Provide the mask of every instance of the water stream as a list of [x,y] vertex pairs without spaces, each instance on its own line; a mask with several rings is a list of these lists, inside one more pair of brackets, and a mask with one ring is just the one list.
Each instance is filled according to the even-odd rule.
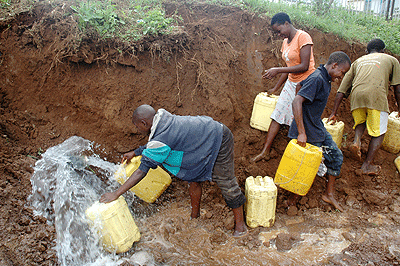
[[117,166],[101,159],[92,150],[92,142],[75,136],[58,145],[50,148],[43,154],[41,159],[36,162],[31,180],[32,186],[32,195],[28,198],[29,202],[34,209],[35,214],[47,218],[48,222],[54,224],[57,235],[57,243],[56,248],[60,265],[118,265],[118,258],[114,255],[104,252],[99,244],[99,237],[89,229],[85,214],[85,210],[98,200],[101,194],[105,191],[106,185],[100,180],[89,166],[96,166],[104,176],[109,177],[116,171]]

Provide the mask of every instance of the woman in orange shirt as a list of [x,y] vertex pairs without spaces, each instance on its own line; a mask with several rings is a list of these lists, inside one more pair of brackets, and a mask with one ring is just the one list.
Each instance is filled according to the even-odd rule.
[[285,67],[274,67],[265,71],[263,78],[270,79],[274,78],[277,74],[282,74],[274,87],[267,91],[271,94],[275,94],[284,82],[285,84],[281,92],[275,108],[271,116],[272,121],[270,125],[262,152],[252,159],[253,163],[263,158],[269,160],[269,155],[273,141],[279,130],[281,125],[285,124],[290,126],[293,119],[292,102],[296,93],[296,84],[308,77],[315,69],[313,53],[313,44],[311,36],[307,32],[294,28],[289,17],[286,13],[281,12],[274,15],[271,21],[272,29],[281,36],[285,38],[282,44],[281,50],[283,59],[287,66]]

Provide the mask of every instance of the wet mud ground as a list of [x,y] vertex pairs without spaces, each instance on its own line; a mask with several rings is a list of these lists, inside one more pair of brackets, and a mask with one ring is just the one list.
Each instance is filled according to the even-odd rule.
[[[167,36],[152,37],[127,46],[116,41],[83,38],[80,43],[75,42],[77,25],[71,15],[67,15],[69,2],[50,5],[40,1],[32,11],[19,13],[0,21],[0,228],[0,265],[57,265],[55,230],[43,217],[35,216],[26,201],[31,191],[30,177],[33,171],[32,167],[45,150],[76,134],[98,144],[100,157],[118,164],[122,154],[145,142],[130,122],[131,113],[140,104],[147,103],[180,115],[207,115],[227,125],[233,132],[235,139],[235,172],[242,190],[247,176],[274,176],[288,139],[287,128],[283,128],[275,139],[272,159],[250,164],[249,159],[262,149],[266,133],[250,127],[249,122],[255,96],[277,82],[260,80],[261,71],[282,64],[279,51],[282,40],[273,35],[269,27],[270,18],[261,16],[232,7],[224,7],[200,3],[168,2],[164,4],[167,14],[178,13],[183,19],[178,30]],[[325,188],[325,180],[317,176],[309,193],[299,201],[295,209],[287,210],[283,204],[289,193],[278,189],[276,221],[273,227],[250,229],[249,234],[239,239],[232,238],[233,219],[231,211],[227,208],[216,185],[208,182],[203,184],[202,215],[198,220],[189,220],[190,206],[186,183],[173,178],[172,184],[154,204],[149,205],[136,200],[132,206],[143,239],[122,257],[127,258],[149,253],[153,256],[146,259],[148,264],[163,265],[398,265],[400,261],[400,222],[399,191],[400,177],[393,162],[397,155],[380,150],[374,162],[382,166],[381,174],[375,177],[360,175],[356,171],[362,164],[349,157],[347,147],[354,137],[348,100],[339,109],[338,119],[345,123],[345,134],[342,149],[345,157],[341,175],[336,185],[337,197],[346,210],[342,213],[321,202],[321,194]],[[365,53],[365,44],[349,42],[317,30],[303,28],[313,37],[316,63],[324,63],[332,51],[343,50],[354,60]],[[324,115],[329,116],[337,84],[333,84],[332,92]],[[395,101],[392,89],[389,96],[390,110],[394,111]],[[364,157],[369,143],[368,136],[364,136],[362,149]]]

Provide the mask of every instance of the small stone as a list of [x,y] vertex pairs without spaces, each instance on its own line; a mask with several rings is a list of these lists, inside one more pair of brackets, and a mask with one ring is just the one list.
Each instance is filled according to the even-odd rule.
[[224,233],[220,230],[214,230],[210,238],[211,243],[216,244],[222,244],[226,242],[228,238],[225,233]]
[[208,219],[212,218],[213,214],[211,212],[207,212],[205,215],[206,218]]
[[381,225],[389,223],[388,222],[388,220],[386,216],[380,214],[376,214],[375,216],[368,218],[368,222],[369,222],[377,226],[381,226]]
[[333,210],[332,209],[331,205],[325,204],[324,206],[325,212],[329,212]]
[[283,251],[290,250],[292,247],[291,234],[281,233],[277,235],[276,240],[276,246],[278,251]]
[[40,243],[37,247],[37,250],[41,252],[44,252],[46,249],[46,247],[41,244]]
[[30,221],[30,219],[26,216],[22,216],[18,222],[20,225],[25,226],[29,225]]
[[302,216],[298,216],[298,217],[291,218],[286,220],[286,222],[285,220],[286,226],[296,224],[302,223],[304,222],[304,218]]
[[302,206],[303,205],[307,204],[308,200],[308,197],[302,197],[299,202]]
[[298,210],[296,206],[289,206],[287,213],[287,215],[292,216],[296,216],[298,212]]
[[352,196],[348,196],[346,200],[346,205],[350,207],[351,207],[355,204],[357,200],[356,197]]
[[398,214],[400,214],[400,206],[399,206],[396,204],[391,204],[393,205],[389,205],[389,209],[394,212]]
[[355,237],[348,232],[344,232],[343,234],[342,232],[342,235],[346,240],[351,242],[355,242]]
[[315,199],[309,199],[308,202],[308,204],[310,208],[314,208],[318,207],[318,201]]

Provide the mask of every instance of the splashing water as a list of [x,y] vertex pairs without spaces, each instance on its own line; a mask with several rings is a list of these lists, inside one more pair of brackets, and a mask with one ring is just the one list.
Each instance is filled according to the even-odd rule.
[[50,148],[43,154],[41,159],[36,162],[31,180],[32,186],[32,193],[28,200],[33,209],[35,214],[47,218],[48,222],[55,225],[57,236],[57,242],[56,249],[60,265],[118,265],[122,263],[116,255],[105,252],[99,244],[99,237],[95,231],[90,229],[85,214],[85,210],[98,200],[105,191],[105,184],[98,178],[90,166],[95,166],[101,174],[110,179],[118,168],[115,164],[102,160],[93,151],[91,142],[80,137],[74,136],[60,144]]

